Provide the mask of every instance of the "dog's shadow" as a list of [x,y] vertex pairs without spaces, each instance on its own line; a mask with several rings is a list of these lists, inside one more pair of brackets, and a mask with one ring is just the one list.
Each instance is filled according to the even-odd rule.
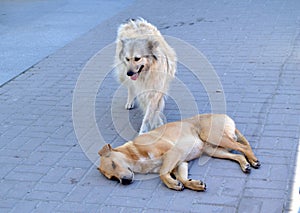
[[[166,123],[177,121],[182,119],[180,111],[174,100],[169,97],[165,100],[165,108],[162,115],[161,116],[163,119],[165,124]],[[133,108],[135,109],[129,110],[129,120],[131,127],[136,131],[137,135],[138,133],[142,123],[143,117],[144,116],[142,110],[137,107]]]

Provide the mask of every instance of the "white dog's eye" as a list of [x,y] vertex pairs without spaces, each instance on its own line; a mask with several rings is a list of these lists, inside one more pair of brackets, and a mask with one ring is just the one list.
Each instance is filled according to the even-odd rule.
[[142,58],[138,57],[135,57],[134,59],[136,62],[140,60]]
[[129,58],[125,57],[125,60],[127,61],[131,60]]

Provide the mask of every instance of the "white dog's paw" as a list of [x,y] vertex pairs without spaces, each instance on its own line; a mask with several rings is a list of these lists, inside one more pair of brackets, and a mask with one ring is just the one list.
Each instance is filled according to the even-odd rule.
[[151,127],[148,121],[144,122],[143,122],[139,132],[139,135],[141,135],[145,133],[150,131],[151,129]]
[[134,102],[130,103],[126,103],[125,108],[125,109],[130,110],[134,108]]
[[142,130],[142,128],[139,132],[139,135],[141,135],[149,131],[149,130],[146,129]]

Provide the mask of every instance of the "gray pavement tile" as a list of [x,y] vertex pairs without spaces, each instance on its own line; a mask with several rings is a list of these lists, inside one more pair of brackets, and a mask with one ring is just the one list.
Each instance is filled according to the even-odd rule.
[[[91,186],[85,185],[82,186],[77,184],[72,191],[71,190],[65,199],[68,202],[82,202],[93,189],[95,187]],[[94,197],[93,199],[95,199]]]
[[40,212],[49,213],[54,212],[56,208],[60,205],[60,202],[50,201],[40,201],[35,207],[32,211],[33,212],[39,213]]
[[67,193],[65,192],[61,192],[45,190],[33,190],[33,191],[28,194],[27,193],[26,199],[40,201],[60,201],[64,199],[66,197]]
[[18,181],[14,181],[14,185],[12,189],[8,191],[5,197],[10,198],[22,200],[24,197],[32,191],[32,189],[36,183],[34,181],[30,182],[21,182],[19,179]]
[[86,173],[86,170],[82,168],[76,167],[71,169],[64,175],[64,177],[59,181],[62,183],[69,184],[67,183],[75,184],[79,182],[83,177]]
[[54,165],[62,158],[63,154],[59,152],[52,152],[54,153],[48,152],[35,152],[31,154],[29,158],[24,161],[24,164],[36,164],[44,166],[52,166]]
[[70,184],[58,183],[54,183],[56,184],[51,183],[39,182],[34,188],[33,190],[42,191],[56,192],[69,193],[74,187],[74,185]]
[[60,205],[60,206],[55,209],[56,212],[75,212],[73,211],[80,212],[99,212],[100,206],[100,204],[90,204],[74,202],[65,202]]
[[38,204],[38,201],[37,200],[33,200],[25,201],[21,200],[17,202],[16,202],[11,212],[16,212],[14,213],[21,212],[30,212],[34,210],[36,205]]
[[36,182],[40,180],[40,179],[45,175],[41,173],[29,172],[22,172],[12,171],[7,175],[5,176],[5,180],[16,180],[16,181],[18,180],[22,182],[23,181],[36,181]]
[[1,211],[6,212],[10,212],[11,210],[15,205],[18,201],[18,199],[12,199],[4,198],[6,199],[2,199],[0,204],[1,210]]
[[70,168],[56,166],[52,166],[54,167],[50,169],[45,176],[42,177],[40,181],[42,182],[51,183],[58,183],[67,173],[70,169]]
[[119,196],[115,195],[115,196],[107,198],[103,203],[106,205],[110,205],[123,207],[138,208],[140,209],[145,207],[146,206],[148,202],[148,198],[139,197],[139,195],[137,195],[133,197],[123,196]]

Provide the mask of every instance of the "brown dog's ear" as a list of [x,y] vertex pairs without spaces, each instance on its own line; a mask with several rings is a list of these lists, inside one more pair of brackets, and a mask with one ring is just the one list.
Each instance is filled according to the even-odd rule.
[[101,150],[99,150],[98,154],[101,156],[108,156],[110,153],[112,149],[111,145],[109,144],[107,144],[103,146]]

